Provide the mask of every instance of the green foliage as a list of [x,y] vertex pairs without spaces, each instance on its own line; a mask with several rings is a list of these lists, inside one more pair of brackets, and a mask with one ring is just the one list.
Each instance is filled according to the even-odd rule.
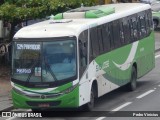
[[30,19],[43,18],[47,17],[45,16],[49,16],[52,14],[54,15],[58,13],[63,12],[71,8],[73,8],[80,7],[82,2],[84,6],[87,6],[94,5],[95,1],[96,0],[0,0],[0,20],[3,20],[7,22],[10,22],[11,24],[10,36],[9,40],[11,41],[13,37],[14,33],[14,29],[17,24]]
[[42,18],[52,14],[55,14],[59,12],[62,12],[68,9],[68,8],[72,8],[79,7],[81,4],[82,2],[85,6],[89,6],[94,4],[95,0],[4,0],[4,3],[1,4],[0,9],[0,19],[2,19],[10,22],[17,21],[22,21],[28,19]]

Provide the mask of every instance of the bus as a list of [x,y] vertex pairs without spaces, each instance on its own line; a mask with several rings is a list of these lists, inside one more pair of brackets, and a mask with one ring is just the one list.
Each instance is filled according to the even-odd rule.
[[70,10],[66,12],[55,15],[54,19],[48,20],[25,27],[18,31],[15,35],[13,41],[12,66],[12,71],[11,84],[13,88],[12,91],[12,97],[13,103],[16,108],[22,108],[34,110],[60,108],[77,108],[81,106],[84,106],[86,110],[93,110],[96,98],[100,97],[109,92],[125,85],[128,91],[132,91],[136,89],[137,79],[143,76],[153,69],[155,65],[155,44],[151,8],[149,4],[135,3],[121,3],[119,4],[111,4],[99,6],[87,7],[83,7]]

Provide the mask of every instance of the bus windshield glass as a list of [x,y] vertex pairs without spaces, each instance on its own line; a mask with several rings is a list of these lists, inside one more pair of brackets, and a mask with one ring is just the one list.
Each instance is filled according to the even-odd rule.
[[13,52],[12,74],[12,78],[18,81],[32,83],[43,83],[61,81],[69,79],[70,80],[76,77],[77,73],[76,62],[76,41],[74,40],[56,40],[58,41],[46,42],[16,42],[14,43]]

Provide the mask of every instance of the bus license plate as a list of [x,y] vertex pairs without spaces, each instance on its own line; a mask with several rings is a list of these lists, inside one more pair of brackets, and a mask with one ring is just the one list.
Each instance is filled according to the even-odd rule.
[[49,107],[51,106],[47,103],[42,103],[37,106],[39,107]]

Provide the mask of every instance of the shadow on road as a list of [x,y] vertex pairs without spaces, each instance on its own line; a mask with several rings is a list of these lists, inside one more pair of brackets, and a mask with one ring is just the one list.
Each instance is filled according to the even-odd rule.
[[160,31],[160,27],[158,28],[156,28],[155,31],[158,32]]

